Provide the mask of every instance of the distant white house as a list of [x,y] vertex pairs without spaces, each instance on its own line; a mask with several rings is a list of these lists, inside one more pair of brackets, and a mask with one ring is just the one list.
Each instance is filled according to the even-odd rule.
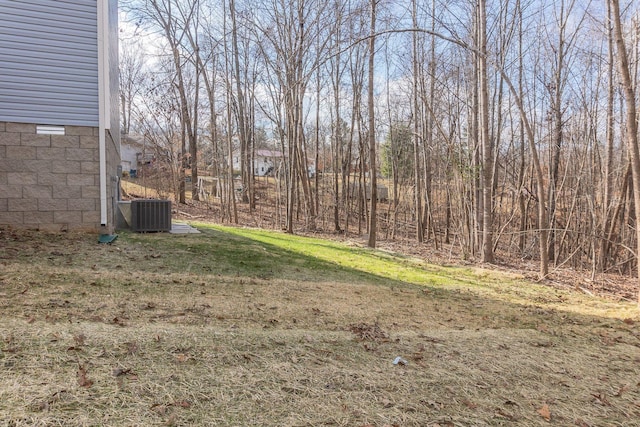
[[123,136],[121,139],[121,164],[123,173],[134,178],[137,176],[138,162],[138,158],[137,154],[142,151],[142,142],[128,136]]
[[145,145],[145,140],[141,137],[126,135],[121,136],[121,163],[123,174],[126,174],[133,178],[137,177],[141,166],[152,162],[154,158],[154,152],[152,148]]
[[[259,149],[254,152],[253,172],[255,176],[265,176],[274,174],[284,159],[284,156],[282,152],[277,150]],[[233,166],[234,170],[240,170],[241,166],[240,158],[240,154],[236,152],[233,157]]]

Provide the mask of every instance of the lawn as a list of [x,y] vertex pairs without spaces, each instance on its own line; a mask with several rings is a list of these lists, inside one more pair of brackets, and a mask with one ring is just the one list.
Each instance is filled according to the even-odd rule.
[[0,231],[0,426],[195,426],[493,426],[497,425],[640,426],[640,316],[636,304],[603,299],[533,283],[518,275],[467,267],[441,266],[397,254],[329,241],[258,230],[197,224],[202,235],[123,234],[111,245],[98,244],[94,235]]

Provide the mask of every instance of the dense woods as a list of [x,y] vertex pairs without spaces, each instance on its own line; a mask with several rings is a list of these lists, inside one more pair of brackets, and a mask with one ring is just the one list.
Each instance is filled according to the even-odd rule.
[[[636,225],[636,206],[640,205],[640,164],[636,107],[640,59],[640,7],[631,1],[511,0],[501,2],[418,0],[122,0],[121,103],[123,132],[140,135],[153,147],[177,201],[185,202],[185,176],[189,170],[194,200],[200,197],[196,183],[201,175],[215,177],[220,186],[215,199],[222,206],[220,221],[237,223],[237,202],[255,210],[267,202],[274,210],[272,226],[294,233],[294,225],[367,234],[369,246],[375,246],[377,236],[392,238],[400,233],[426,245],[452,244],[468,257],[491,263],[504,253],[538,261],[542,278],[556,265],[634,275],[639,267],[636,258],[640,230]],[[254,168],[259,149],[283,153],[282,162],[271,174],[275,194],[263,195]],[[389,189],[386,197],[370,197],[380,193],[379,185]]]

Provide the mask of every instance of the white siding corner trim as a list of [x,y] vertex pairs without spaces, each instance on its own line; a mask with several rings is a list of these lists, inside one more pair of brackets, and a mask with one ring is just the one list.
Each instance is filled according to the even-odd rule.
[[110,118],[109,62],[109,27],[108,0],[97,0],[97,32],[98,38],[97,42],[98,52],[98,75],[99,105],[99,150],[100,208],[101,226],[107,226],[108,211],[107,204],[107,176],[106,153],[106,130],[110,125]]

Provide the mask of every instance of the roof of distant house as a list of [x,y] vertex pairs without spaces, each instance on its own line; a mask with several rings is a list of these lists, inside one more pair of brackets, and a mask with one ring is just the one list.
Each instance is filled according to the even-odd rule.
[[283,156],[282,152],[278,150],[260,149],[259,149],[255,151],[256,155],[261,157],[278,158],[282,158]]
[[122,134],[121,137],[121,144],[126,145],[127,145],[138,148],[143,148],[145,144],[144,143],[144,137],[140,135],[136,135]]

